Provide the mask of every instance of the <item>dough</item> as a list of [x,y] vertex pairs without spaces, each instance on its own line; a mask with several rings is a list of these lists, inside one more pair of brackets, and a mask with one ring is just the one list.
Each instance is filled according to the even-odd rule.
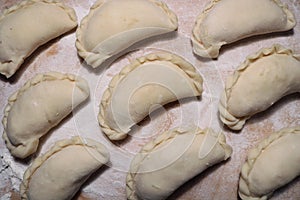
[[252,36],[275,32],[286,31],[292,29],[297,24],[294,15],[288,10],[287,6],[282,4],[279,0],[213,0],[198,17],[193,30],[192,39],[193,47],[195,54],[204,57],[218,58],[219,54],[219,50],[221,46],[227,44]]
[[62,140],[56,143],[48,152],[34,160],[30,167],[24,173],[23,181],[20,186],[20,191],[22,199],[39,200],[69,200],[75,195],[82,185],[89,177],[93,173],[109,160],[109,153],[105,146],[95,141],[78,137],[75,137],[71,139]]
[[39,74],[27,82],[22,88],[17,91],[8,99],[8,103],[4,111],[3,124],[4,129],[3,138],[12,155],[19,158],[24,158],[30,155],[36,151],[39,143],[39,138],[46,134],[49,130],[58,124],[63,119],[72,112],[73,109],[89,97],[89,87],[86,81],[83,79],[70,74],[63,74],[54,72],[43,74]]
[[300,175],[300,156],[299,152],[300,136],[300,127],[293,128],[282,129],[281,131],[273,133],[268,137],[259,143],[258,146],[253,149],[249,152],[247,160],[242,168],[239,184],[239,196],[243,199],[266,199],[270,197],[275,190],[285,185]]
[[38,47],[59,36],[71,30],[77,26],[77,18],[73,9],[66,6],[59,1],[53,0],[26,0],[4,11],[3,15],[0,18],[0,73],[4,75],[8,78],[12,76],[19,68],[27,57],[35,51]]
[[182,58],[173,54],[165,52],[158,52],[139,58],[127,66],[117,75],[112,80],[108,88],[104,93],[100,106],[100,112],[98,118],[102,129],[107,136],[112,140],[120,140],[126,137],[132,126],[144,119],[148,114],[156,109],[159,105],[163,105],[183,98],[200,96],[202,92],[202,78],[193,66]]
[[229,158],[232,152],[232,148],[227,144],[223,133],[216,133],[210,129],[201,130],[198,128],[192,128],[189,130],[179,128],[164,133],[160,135],[154,140],[145,145],[140,152],[135,157],[131,164],[130,170],[127,177],[127,198],[131,200],[143,199],[144,200],[154,200],[165,199],[171,194],[180,186],[209,167]]
[[98,67],[102,63],[109,58],[117,54],[126,49],[135,43],[149,37],[166,33],[176,30],[178,26],[177,17],[167,6],[166,4],[158,0],[98,0],[92,7],[89,14],[83,19],[80,26],[77,31],[77,37],[76,46],[78,50],[78,54],[90,65],[94,68]]
[[281,98],[286,95],[300,91],[300,56],[293,53],[292,50],[287,49],[279,45],[275,45],[270,48],[266,48],[261,50],[255,54],[248,56],[245,62],[241,64],[231,77],[228,78],[225,86],[225,90],[221,98],[219,106],[219,110],[221,121],[231,129],[240,131],[248,118],[257,113],[264,111]]

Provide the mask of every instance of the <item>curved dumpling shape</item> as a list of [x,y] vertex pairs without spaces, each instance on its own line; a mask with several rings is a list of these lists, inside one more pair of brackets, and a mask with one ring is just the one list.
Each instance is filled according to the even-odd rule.
[[109,153],[105,146],[95,141],[78,137],[73,137],[75,138],[58,141],[48,152],[34,160],[30,167],[24,173],[23,181],[20,186],[20,191],[22,199],[39,200],[54,200],[52,199],[67,200],[72,199],[81,186],[89,177],[93,173],[109,160]]
[[135,157],[131,164],[130,170],[127,176],[127,198],[131,200],[135,200],[139,199],[148,200],[156,199],[157,200],[166,198],[176,190],[180,186],[209,167],[229,158],[232,152],[232,148],[227,144],[223,133],[216,133],[210,129],[201,130],[198,128],[193,128],[189,130],[182,130],[179,128],[164,133],[160,135],[154,140],[145,145],[140,152]]
[[39,74],[30,80],[20,89],[16,92],[8,99],[8,103],[5,109],[2,123],[4,128],[3,138],[8,148],[13,156],[21,158],[24,158],[30,155],[36,151],[39,143],[39,138],[46,134],[49,130],[55,126],[63,119],[72,112],[73,109],[89,97],[89,87],[86,81],[83,79],[70,74],[64,74],[53,72],[44,74]]
[[288,8],[279,1],[281,0],[238,0],[240,1],[232,0],[214,0],[204,9],[203,13],[198,16],[195,26],[194,26],[192,38],[193,49],[196,54],[203,57],[217,58],[219,55],[219,51],[222,45],[232,43],[241,39],[256,35],[258,35],[275,32],[286,31],[292,29],[297,24],[294,16]]
[[12,76],[19,68],[24,61],[25,58],[35,51],[38,47],[59,36],[71,30],[77,26],[77,18],[74,10],[66,6],[59,1],[53,0],[54,1],[44,0],[26,0],[4,11],[4,14],[0,18],[0,73],[4,75],[8,78]]
[[166,4],[158,0],[98,0],[92,7],[89,14],[83,19],[80,26],[77,31],[77,37],[76,46],[78,50],[78,54],[90,65],[94,68],[98,67],[102,63],[109,58],[119,53],[137,42],[150,37],[170,32],[176,30],[178,26],[177,17],[167,6]]
[[98,118],[102,129],[111,140],[120,140],[126,137],[132,126],[144,119],[149,113],[156,109],[158,105],[163,105],[184,98],[198,96],[202,94],[202,77],[198,74],[193,66],[182,58],[176,55],[168,53],[158,52],[139,58],[127,66],[117,75],[112,80],[108,88],[103,95],[100,107],[100,112]]
[[236,70],[232,76],[228,78],[225,86],[225,90],[221,98],[219,106],[220,119],[231,129],[240,131],[248,118],[257,113],[265,110],[268,108],[281,98],[286,95],[300,91],[300,56],[293,54],[292,50],[286,49],[279,45],[275,45],[270,48],[263,49],[253,55],[248,56],[245,62]]
[[286,128],[272,134],[267,138],[260,142],[258,146],[253,149],[249,152],[247,160],[242,168],[239,184],[239,196],[243,199],[266,199],[272,195],[275,190],[285,185],[300,175],[300,156],[299,152],[300,136],[300,127],[293,128]]

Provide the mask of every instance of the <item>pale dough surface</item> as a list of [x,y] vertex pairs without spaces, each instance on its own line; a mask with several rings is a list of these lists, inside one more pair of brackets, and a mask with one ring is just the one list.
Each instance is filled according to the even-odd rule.
[[157,199],[165,199],[181,185],[209,167],[222,161],[226,160],[230,157],[232,150],[230,146],[226,144],[225,136],[221,133],[215,133],[212,129],[201,130],[197,128],[189,130],[171,130],[162,134],[156,139],[145,145],[139,154],[137,154],[131,164],[131,168],[127,177],[127,196],[129,200],[138,199],[143,199],[148,200]]
[[176,30],[178,26],[176,16],[167,6],[167,5],[157,0],[98,0],[91,9],[89,14],[83,19],[80,26],[77,31],[77,40],[76,45],[80,56],[90,65],[95,68],[99,66],[103,62],[110,57],[119,53],[137,42],[147,38]]
[[227,82],[225,86],[225,90],[222,95],[219,108],[221,120],[230,128],[234,130],[241,130],[246,120],[255,114],[263,111],[267,109],[280,99],[285,96],[292,93],[298,93],[300,90],[300,57],[291,50],[279,45],[275,45],[269,48],[264,48],[257,52],[247,57],[246,61],[239,66],[233,74],[227,78]]
[[294,128],[286,129],[273,133],[261,142],[253,149],[249,151],[248,159],[244,165],[242,171],[242,176],[240,180],[240,188],[239,192],[242,199],[256,199],[260,198],[263,199],[271,195],[273,191],[285,185],[295,178],[300,175],[300,169],[299,165],[300,161],[300,157],[298,151],[298,147],[300,140],[300,127],[296,127]]
[[74,138],[59,141],[47,152],[42,156],[36,159],[26,171],[24,175],[24,178],[20,188],[22,198],[33,200],[58,200],[56,199],[64,200],[71,199],[76,193],[84,182],[88,179],[90,175],[98,169],[104,164],[108,162],[109,157],[109,153],[105,146],[95,141],[78,137],[72,137]]
[[49,130],[58,124],[65,117],[72,112],[72,110],[85,100],[86,100],[89,95],[89,87],[84,79],[70,74],[63,74],[56,72],[50,72],[46,74],[40,74],[34,77],[30,80],[21,88],[12,95],[9,99],[5,111],[5,115],[3,119],[4,132],[3,137],[7,143],[7,147],[10,149],[12,154],[17,157],[23,158],[28,156],[36,151],[39,142],[39,138],[46,134]]
[[12,76],[18,69],[26,57],[27,57],[40,46],[57,37],[69,31],[77,26],[77,18],[74,10],[57,1],[50,1],[44,0],[40,1],[34,0],[25,0],[25,1],[6,10],[0,18],[0,73],[8,77]]
[[241,0],[237,1],[233,0],[213,0],[199,16],[194,27],[192,39],[195,53],[201,56],[214,58],[218,57],[220,49],[222,45],[229,44],[238,40],[251,36],[274,32],[285,31],[293,28],[296,24],[296,23],[293,13],[284,5],[278,0]]
[[[250,38],[231,45],[224,46],[221,57],[217,60],[203,60],[193,55],[190,38],[196,17],[211,0],[163,0],[178,16],[178,33],[170,38],[166,35],[152,40],[124,56],[118,59],[106,69],[100,67],[93,71],[78,59],[77,51],[74,45],[76,38],[75,34],[68,34],[59,40],[51,41],[43,51],[37,51],[38,55],[23,67],[15,75],[9,83],[0,77],[0,106],[3,110],[11,93],[16,91],[28,80],[36,74],[48,72],[49,69],[66,73],[77,74],[88,81],[91,91],[90,100],[60,124],[58,128],[52,129],[39,146],[37,156],[49,150],[56,140],[59,140],[79,134],[83,137],[92,138],[103,143],[109,149],[111,156],[111,165],[103,171],[97,172],[92,180],[87,182],[76,199],[81,200],[87,199],[92,200],[104,199],[115,200],[126,199],[125,185],[126,176],[132,159],[145,143],[155,138],[161,133],[184,124],[195,123],[201,128],[212,127],[216,132],[223,130],[228,142],[234,150],[230,161],[208,169],[201,175],[196,177],[179,188],[168,199],[237,199],[238,184],[241,167],[249,150],[262,139],[284,127],[300,125],[300,100],[297,94],[284,98],[279,102],[260,114],[252,117],[246,124],[239,134],[234,134],[220,123],[217,109],[221,93],[224,89],[224,84],[226,80],[245,59],[250,54],[256,52],[263,47],[269,47],[278,42],[286,47],[294,49],[296,53],[300,53],[300,26],[295,26],[293,35],[290,32]],[[139,127],[132,132],[126,141],[115,143],[111,143],[102,131],[97,121],[97,117],[99,110],[99,103],[112,77],[119,73],[124,66],[130,64],[132,60],[158,50],[164,50],[175,53],[190,62],[204,78],[203,91],[201,99],[194,101],[185,100],[180,103],[175,102],[166,107],[147,120],[140,123]],[[24,172],[28,167],[27,163],[16,162],[0,137],[0,197],[4,200],[19,200],[19,186]],[[300,195],[300,179],[298,178],[282,190],[276,190],[271,200],[294,199]],[[90,8],[96,0],[64,0],[65,5],[75,8],[79,21],[89,13]],[[300,1],[282,0],[295,15],[297,21],[300,22]],[[0,10],[11,6],[21,0],[0,1]],[[0,110],[0,120],[4,113]],[[3,133],[3,128],[0,124],[0,132]]]
[[132,126],[142,120],[159,105],[163,106],[168,103],[184,98],[200,96],[202,92],[202,77],[198,74],[193,66],[182,58],[173,54],[164,52],[157,52],[137,59],[129,65],[124,67],[120,73],[113,78],[101,101],[101,109],[98,119],[104,131],[110,139],[117,140],[123,139],[130,130]]

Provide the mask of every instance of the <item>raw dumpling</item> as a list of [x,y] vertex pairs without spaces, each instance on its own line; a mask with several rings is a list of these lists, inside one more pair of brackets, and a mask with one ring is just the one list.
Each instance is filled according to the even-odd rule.
[[62,74],[55,72],[51,72],[46,74],[39,74],[29,81],[20,89],[16,92],[8,99],[8,103],[4,112],[4,117],[2,122],[4,127],[3,138],[8,148],[13,156],[21,158],[24,158],[30,155],[36,151],[39,143],[39,138],[46,134],[49,130],[55,126],[70,113],[71,113],[74,108],[88,98],[89,94],[89,87],[86,81],[83,79],[70,74]]
[[81,186],[89,177],[93,173],[109,160],[109,153],[105,146],[95,141],[78,137],[74,137],[74,138],[57,142],[50,150],[40,157],[37,158],[25,172],[22,183],[20,187],[20,191],[22,199],[39,200],[68,200],[72,198],[80,188]]
[[171,194],[180,186],[193,177],[202,172],[209,167],[229,158],[232,152],[232,148],[227,144],[223,133],[216,133],[210,129],[201,130],[198,128],[194,128],[187,130],[175,129],[164,133],[160,135],[154,140],[145,145],[140,152],[135,157],[131,164],[130,170],[127,176],[127,198],[131,200],[143,199],[144,200],[158,200],[167,198]]
[[111,140],[120,140],[126,137],[132,126],[144,119],[148,114],[156,109],[159,105],[163,105],[183,98],[200,96],[202,92],[202,78],[193,66],[182,58],[173,54],[162,52],[158,52],[139,58],[127,66],[117,75],[113,78],[108,88],[103,95],[100,107],[100,112],[98,118],[102,129]]
[[213,0],[198,17],[193,31],[192,40],[194,52],[199,56],[206,57],[217,58],[219,55],[219,50],[222,45],[228,44],[250,36],[258,35],[275,32],[286,31],[292,29],[297,24],[293,14],[288,10],[287,6],[282,4],[279,0]]
[[224,123],[231,129],[240,131],[248,118],[257,113],[265,110],[281,98],[286,95],[300,91],[300,56],[293,54],[292,50],[286,49],[279,45],[275,45],[272,47],[263,49],[255,54],[248,56],[245,62],[234,72],[233,76],[229,77],[226,84],[225,89],[220,101],[219,108],[220,117],[223,123]]
[[8,78],[12,76],[16,72],[27,57],[40,46],[57,37],[71,30],[77,26],[77,18],[73,9],[66,6],[59,1],[55,0],[25,0],[20,3],[4,11],[3,15],[0,18],[0,73],[4,75]]
[[258,146],[249,152],[247,160],[242,169],[239,185],[239,196],[243,199],[266,199],[272,195],[275,190],[285,185],[300,175],[300,156],[299,152],[300,136],[300,127],[293,128],[287,128],[272,134],[261,142]]
[[77,37],[76,46],[78,50],[78,54],[90,65],[94,68],[98,67],[102,63],[109,58],[119,53],[137,42],[150,37],[170,32],[176,30],[178,26],[177,18],[175,14],[168,8],[166,4],[158,0],[98,0],[91,9],[89,14],[83,19],[80,26],[77,31]]

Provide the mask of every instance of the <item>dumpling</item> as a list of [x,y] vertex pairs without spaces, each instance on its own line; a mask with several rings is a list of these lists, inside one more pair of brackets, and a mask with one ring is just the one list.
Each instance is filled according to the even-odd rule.
[[24,158],[30,155],[36,151],[39,143],[39,138],[46,134],[49,130],[55,126],[63,119],[72,112],[73,109],[89,97],[89,87],[86,81],[83,79],[70,74],[63,74],[54,72],[43,74],[39,74],[27,82],[22,88],[17,91],[8,99],[8,103],[4,111],[3,124],[4,129],[3,138],[12,155],[19,158]]
[[137,42],[150,37],[174,31],[178,28],[177,16],[168,8],[166,4],[158,0],[98,0],[91,8],[90,12],[82,21],[80,26],[77,31],[77,37],[76,46],[78,50],[78,54],[90,65],[94,68],[98,67],[102,63],[109,58],[121,52]]
[[272,134],[261,142],[254,149],[250,150],[247,160],[242,168],[239,184],[239,196],[243,199],[266,199],[272,195],[275,190],[285,185],[300,175],[300,156],[299,152],[300,136],[300,127],[293,128],[286,128]]
[[200,96],[202,92],[202,78],[193,66],[182,58],[173,54],[165,52],[157,52],[139,58],[127,66],[123,68],[121,72],[112,79],[108,88],[104,93],[102,98],[98,120],[104,133],[112,140],[120,140],[126,137],[132,126],[144,119],[148,114],[156,109],[158,105],[163,105],[183,98]]
[[198,17],[193,30],[192,39],[193,49],[196,54],[203,57],[217,58],[219,55],[219,51],[222,45],[232,43],[241,39],[256,35],[258,35],[275,32],[286,31],[292,29],[297,24],[294,16],[288,8],[279,1],[281,0],[229,0],[213,0]]
[[299,55],[295,55],[292,51],[279,45],[275,45],[270,48],[266,48],[261,50],[255,54],[248,56],[245,62],[236,70],[232,76],[228,78],[225,86],[225,90],[221,98],[219,106],[219,110],[221,121],[231,129],[240,131],[248,118],[257,113],[264,111],[281,98],[286,95],[300,91],[300,59]]
[[48,152],[34,160],[30,167],[24,173],[23,181],[20,186],[21,199],[40,200],[68,200],[72,198],[80,188],[84,182],[88,179],[90,175],[100,168],[100,167],[108,162],[109,158],[109,153],[105,146],[95,141],[78,137],[73,137],[75,138],[58,141]]
[[77,18],[74,10],[66,6],[62,3],[58,1],[34,0],[25,0],[20,3],[4,11],[3,15],[0,18],[0,73],[4,75],[8,78],[12,76],[19,68],[24,61],[25,58],[35,51],[38,47],[59,36],[71,30],[77,26]]
[[215,133],[213,130],[209,129],[202,130],[198,128],[191,128],[190,130],[178,128],[164,133],[160,135],[154,140],[145,145],[140,152],[135,157],[131,164],[130,170],[127,176],[127,198],[130,200],[144,199],[142,200],[158,200],[167,198],[171,194],[180,186],[209,167],[227,159],[231,156],[232,148],[227,144],[223,133]]

